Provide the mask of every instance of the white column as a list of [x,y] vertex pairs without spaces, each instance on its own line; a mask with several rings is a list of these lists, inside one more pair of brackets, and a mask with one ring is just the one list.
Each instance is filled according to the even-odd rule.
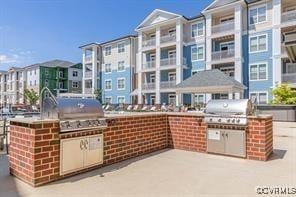
[[182,105],[183,101],[182,93],[176,92],[176,106],[181,106]]
[[179,82],[183,81],[183,46],[183,25],[181,21],[177,21],[176,26],[176,64],[177,68],[176,71],[176,84],[181,83]]
[[142,42],[143,36],[142,32],[139,32],[138,35],[138,54],[137,58],[138,58],[136,69],[137,68],[138,77],[137,81],[138,85],[137,84],[138,90],[138,104],[143,104],[142,93],[142,74],[141,70],[142,66]]
[[159,70],[160,64],[161,53],[160,48],[160,27],[157,27],[156,30],[156,65],[155,82],[156,82],[155,87],[156,92],[155,101],[156,104],[160,104],[160,68]]
[[85,49],[82,49],[82,94],[85,94]]
[[92,93],[93,95],[96,90],[97,88],[97,47],[93,47],[92,50]]
[[209,14],[205,16],[206,20],[206,51],[205,49],[206,57],[206,70],[210,70],[211,68],[211,64],[212,48],[212,41],[211,37],[212,21],[212,16],[213,15]]
[[273,56],[272,60],[273,66],[273,87],[275,87],[277,83],[281,83],[282,68],[281,61],[281,31],[280,27],[281,21],[281,0],[273,0],[272,3],[273,3],[272,16],[273,29],[272,30],[272,46]]
[[209,100],[210,101],[212,99],[212,95],[208,93],[206,94],[205,95],[205,101],[207,104]]
[[235,31],[234,41],[235,43],[235,79],[240,82],[242,82],[242,33],[243,29],[242,22],[242,7],[243,6],[239,5],[235,7],[235,27],[234,25]]
[[228,95],[228,99],[235,99],[233,97],[233,93],[231,91]]

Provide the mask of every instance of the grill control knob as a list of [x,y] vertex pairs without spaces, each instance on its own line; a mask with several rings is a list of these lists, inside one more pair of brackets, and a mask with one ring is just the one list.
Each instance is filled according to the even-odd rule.
[[236,122],[239,123],[240,122],[240,118],[239,120],[238,118]]
[[234,120],[233,118],[232,123],[235,123],[235,119]]
[[227,119],[228,124],[231,120],[229,119]]

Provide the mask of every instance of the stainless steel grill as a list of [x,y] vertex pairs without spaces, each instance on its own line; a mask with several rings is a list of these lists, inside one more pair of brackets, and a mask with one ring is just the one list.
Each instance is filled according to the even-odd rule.
[[81,130],[97,128],[101,129],[106,128],[107,124],[106,125],[106,120],[104,117],[104,113],[101,104],[96,99],[92,98],[85,98],[81,96],[71,97],[59,97],[55,98],[50,92],[50,94],[46,94],[42,100],[41,111],[41,119],[59,119],[61,132],[67,132]]
[[209,101],[206,107],[205,112],[205,121],[208,125],[207,136],[207,152],[236,156],[241,157],[246,157],[246,135],[247,117],[252,111],[252,106],[251,102],[247,99],[241,99],[239,100],[213,100]]

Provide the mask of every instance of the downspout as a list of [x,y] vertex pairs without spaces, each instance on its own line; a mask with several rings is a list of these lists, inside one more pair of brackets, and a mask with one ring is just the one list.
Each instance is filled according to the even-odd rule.
[[[246,10],[247,10],[247,33],[246,32],[247,38],[247,52],[249,52],[249,4],[247,0],[244,0],[246,4],[247,8]],[[249,76],[247,73],[246,77],[246,83],[248,88],[247,91],[247,97],[249,97]],[[247,67],[247,72],[248,74],[249,72],[249,67]],[[247,59],[249,63],[249,57]],[[249,53],[247,53],[248,55],[249,56]],[[245,61],[244,62],[245,64]],[[245,98],[245,95],[244,96]]]

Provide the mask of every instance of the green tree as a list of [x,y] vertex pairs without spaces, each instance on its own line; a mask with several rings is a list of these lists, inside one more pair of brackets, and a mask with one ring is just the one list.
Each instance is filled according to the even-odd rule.
[[272,91],[273,97],[272,103],[275,104],[296,104],[296,91],[291,88],[289,84],[282,84],[278,86]]
[[31,90],[27,89],[25,89],[24,92],[24,96],[26,100],[31,104],[29,105],[36,105],[37,101],[39,100],[39,96],[38,96],[37,92],[32,89]]
[[95,98],[99,101],[100,101],[101,104],[102,102],[102,90],[101,89],[97,89],[96,91],[95,89],[94,95],[95,93]]

